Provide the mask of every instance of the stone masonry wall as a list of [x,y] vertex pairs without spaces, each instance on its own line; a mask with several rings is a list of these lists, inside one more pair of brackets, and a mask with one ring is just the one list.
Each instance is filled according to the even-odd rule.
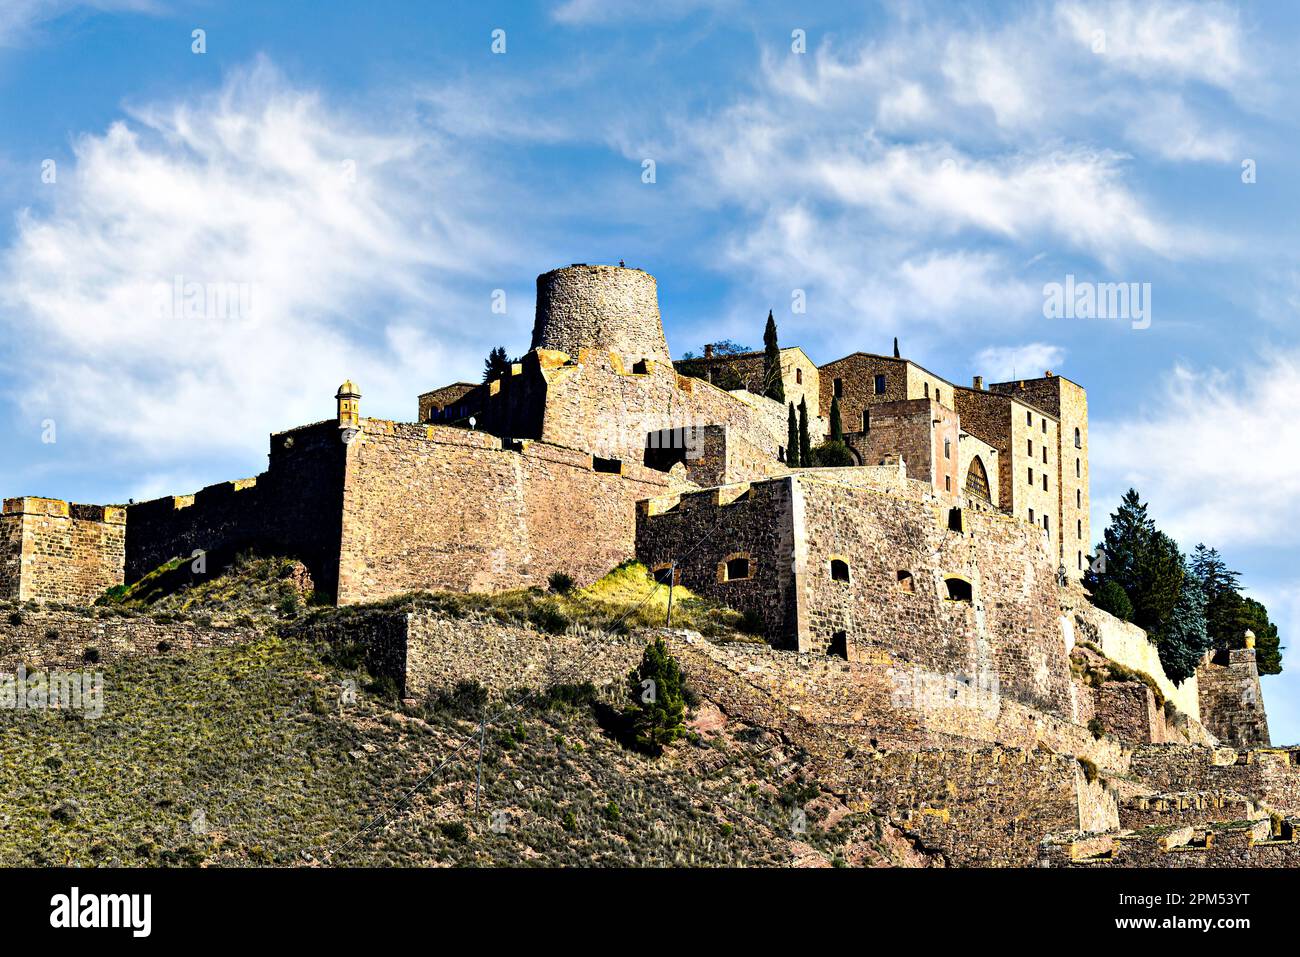
[[90,616],[67,612],[25,610],[20,613],[20,622],[15,624],[7,613],[0,616],[0,672],[12,672],[21,664],[32,670],[36,668],[84,668],[88,664],[86,650],[92,648],[98,653],[98,664],[109,664],[124,658],[156,655],[172,651],[241,644],[257,638],[260,632],[254,627],[205,625],[190,619],[158,621],[146,617]]
[[120,507],[79,505],[51,499],[27,497],[5,500],[0,518],[0,597],[12,600],[54,601],[90,604],[109,587],[123,582],[126,512]]
[[1176,745],[1151,745],[1134,749],[1131,766],[1133,773],[1143,782],[1160,791],[1232,791],[1285,814],[1300,814],[1300,750],[1274,749],[1239,750],[1235,748]]
[[583,348],[615,351],[628,360],[646,358],[669,361],[669,354],[660,318],[655,277],[640,270],[601,265],[573,265],[538,275],[535,322],[530,349],[550,349],[576,356]]
[[1201,720],[1224,744],[1242,747],[1266,746],[1270,743],[1267,717],[1261,691],[1254,648],[1217,652],[1210,660],[1198,667],[1195,678],[1198,684]]
[[308,567],[317,588],[327,594],[334,594],[337,582],[346,446],[335,421],[326,421],[271,436],[268,470],[256,478],[212,485],[193,495],[167,497],[129,506],[126,539],[126,581],[133,582],[172,558],[191,556],[196,549],[209,553],[210,573],[241,549],[254,549],[298,559]]
[[491,591],[545,584],[552,571],[564,571],[581,584],[593,581],[633,554],[636,501],[664,492],[668,479],[663,473],[626,463],[610,463],[608,472],[590,455],[539,443],[522,443],[503,449],[501,440],[486,434],[439,426],[418,426],[368,419],[349,449],[343,508],[338,600],[342,604],[370,601],[411,590]]

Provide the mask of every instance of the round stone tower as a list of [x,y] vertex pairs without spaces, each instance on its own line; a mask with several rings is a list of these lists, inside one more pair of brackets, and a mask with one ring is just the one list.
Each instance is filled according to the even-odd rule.
[[616,266],[575,264],[542,274],[537,278],[537,303],[531,348],[559,350],[577,358],[581,348],[615,352],[629,365],[644,359],[670,361],[658,306],[656,278],[641,270]]

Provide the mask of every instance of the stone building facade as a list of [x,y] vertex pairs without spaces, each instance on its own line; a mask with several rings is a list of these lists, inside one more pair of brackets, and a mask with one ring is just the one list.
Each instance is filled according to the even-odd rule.
[[1268,746],[1270,742],[1269,729],[1261,691],[1252,636],[1247,638],[1248,647],[1223,651],[1211,651],[1196,672],[1201,711],[1206,715],[1209,728],[1224,743],[1241,747]]

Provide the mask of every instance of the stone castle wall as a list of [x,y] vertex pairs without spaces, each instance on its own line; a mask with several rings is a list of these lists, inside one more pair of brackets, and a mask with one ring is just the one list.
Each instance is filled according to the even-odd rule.
[[173,558],[189,557],[197,550],[207,553],[210,572],[241,550],[250,549],[297,559],[307,566],[319,591],[333,595],[337,585],[346,449],[336,422],[328,421],[271,436],[268,470],[256,478],[213,485],[189,496],[172,496],[133,505],[127,509],[126,554],[126,580],[131,583]]
[[566,572],[582,585],[596,579],[633,554],[636,501],[665,491],[667,476],[639,465],[595,459],[591,455],[540,443],[519,443],[503,449],[501,438],[443,426],[418,426],[366,418],[361,432],[349,447],[343,496],[338,598],[340,605],[373,600],[412,590],[490,591],[545,584],[552,571]]
[[[636,555],[652,569],[676,560],[682,585],[759,617],[770,640],[782,648],[835,653],[860,662],[883,656],[937,674],[998,681],[1004,694],[1059,716],[1074,714],[1064,638],[1055,613],[1056,591],[1054,572],[1033,529],[997,514],[950,509],[926,493],[918,483],[906,482],[893,492],[854,483],[854,470],[811,470],[780,479],[729,487],[647,503],[639,514]],[[949,577],[971,588],[971,600],[952,600]],[[746,576],[730,575],[728,563],[744,557],[748,563]],[[837,579],[835,561],[847,565],[848,580]]]
[[51,499],[29,497],[5,500],[0,518],[0,599],[23,601],[51,601],[90,604],[109,587],[123,583],[125,545],[126,511],[120,507],[79,505]]

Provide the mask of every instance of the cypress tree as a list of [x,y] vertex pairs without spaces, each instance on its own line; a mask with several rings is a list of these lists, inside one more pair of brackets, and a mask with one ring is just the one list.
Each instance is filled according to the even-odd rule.
[[808,415],[806,402],[806,398],[801,398],[799,406],[798,435],[800,461],[805,466],[812,465],[811,445],[809,431]]
[[779,402],[786,402],[781,371],[780,351],[777,336],[777,330],[772,311],[769,309],[764,335],[764,385],[763,394]]
[[662,638],[657,638],[644,649],[641,665],[627,674],[627,687],[630,706],[627,713],[638,745],[652,754],[662,753],[663,747],[684,736],[685,692],[685,676],[680,664],[668,651]]
[[837,397],[833,397],[830,409],[830,442],[843,442],[843,433],[841,415]]
[[490,351],[485,363],[483,377],[484,382],[504,376],[509,375],[512,363],[503,347],[498,346]]
[[788,422],[786,456],[787,467],[794,468],[800,467],[799,450],[799,433],[794,403],[790,402],[788,406]]

